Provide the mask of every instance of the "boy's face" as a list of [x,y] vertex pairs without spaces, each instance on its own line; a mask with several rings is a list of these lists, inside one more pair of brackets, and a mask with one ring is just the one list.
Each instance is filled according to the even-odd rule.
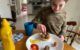
[[63,9],[65,5],[65,1],[63,0],[52,0],[51,2],[51,6],[52,10],[56,13],[58,13]]

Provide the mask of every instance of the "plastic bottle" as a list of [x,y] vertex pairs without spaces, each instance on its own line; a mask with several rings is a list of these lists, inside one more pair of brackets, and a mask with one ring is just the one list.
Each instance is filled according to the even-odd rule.
[[1,31],[1,35],[2,45],[4,50],[15,50],[15,46],[12,38],[12,30],[7,20],[5,19],[3,19],[2,24]]

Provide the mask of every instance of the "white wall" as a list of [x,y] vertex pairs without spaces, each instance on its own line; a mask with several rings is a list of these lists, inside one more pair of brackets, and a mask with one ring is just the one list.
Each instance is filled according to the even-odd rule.
[[[21,10],[20,10],[20,14],[18,15],[17,16],[17,22],[15,23],[17,31],[18,30],[24,30],[24,23],[30,21],[28,20],[27,11],[22,12]],[[21,5],[20,9],[21,8],[22,6],[22,4],[27,4],[27,0],[19,0]]]
[[18,30],[24,30],[24,23],[29,21],[28,18],[28,16],[26,15],[24,16],[20,16],[17,18],[17,22],[15,23],[17,31]]
[[67,12],[67,21],[77,21],[78,23],[79,26],[80,24],[80,19],[79,21],[80,17],[80,2],[79,4],[80,0],[69,0],[65,7],[65,9]]
[[27,2],[27,0],[24,0],[21,2],[26,4]]
[[3,18],[12,18],[11,15],[11,11],[10,7],[9,0],[0,0],[0,16]]
[[80,25],[80,0],[78,0],[77,5],[77,9],[76,7],[77,12],[76,10],[78,16],[77,20],[78,18],[79,27]]

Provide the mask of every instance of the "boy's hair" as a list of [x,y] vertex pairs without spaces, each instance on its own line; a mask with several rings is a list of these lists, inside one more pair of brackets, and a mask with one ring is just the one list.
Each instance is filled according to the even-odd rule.
[[64,0],[66,2],[69,0]]
[[[64,0],[66,2],[69,0]],[[49,1],[54,1],[52,0],[51,0]]]

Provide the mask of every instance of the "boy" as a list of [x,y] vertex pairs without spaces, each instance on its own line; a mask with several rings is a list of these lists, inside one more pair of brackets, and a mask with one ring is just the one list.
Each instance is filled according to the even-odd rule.
[[39,29],[42,33],[46,33],[46,31],[50,32],[54,34],[55,34],[60,37],[63,42],[64,38],[62,35],[63,29],[65,25],[65,18],[66,14],[64,10],[63,12],[63,9],[65,5],[65,3],[69,0],[50,0],[50,6],[46,7],[43,8],[37,15],[33,20],[33,22],[37,24],[37,29]]

